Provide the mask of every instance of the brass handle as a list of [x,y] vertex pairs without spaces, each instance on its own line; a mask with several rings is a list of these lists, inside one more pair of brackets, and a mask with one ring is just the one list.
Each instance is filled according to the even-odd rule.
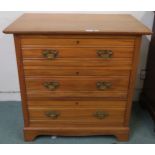
[[54,50],[44,50],[42,53],[43,57],[51,60],[55,59],[58,55],[58,51]]
[[111,88],[112,84],[111,82],[102,81],[98,81],[96,84],[96,87],[100,90],[106,90],[110,88]]
[[98,57],[102,58],[107,59],[111,58],[113,54],[112,50],[98,50],[97,53]]
[[94,116],[98,119],[103,119],[108,116],[108,113],[103,111],[98,111],[94,113]]
[[59,87],[59,83],[55,81],[51,81],[53,82],[46,82],[43,84],[45,88],[49,89],[50,91],[54,91],[55,90]]
[[49,111],[45,113],[46,116],[53,119],[57,119],[60,114],[59,112],[55,111]]

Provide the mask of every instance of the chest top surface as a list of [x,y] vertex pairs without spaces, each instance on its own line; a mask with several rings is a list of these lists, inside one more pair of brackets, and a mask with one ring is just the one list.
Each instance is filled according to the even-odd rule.
[[122,35],[126,34],[133,35],[140,34],[138,35],[147,34],[151,34],[151,31],[145,26],[131,15],[123,14],[25,14],[20,17],[3,31],[4,33],[23,34],[115,34]]

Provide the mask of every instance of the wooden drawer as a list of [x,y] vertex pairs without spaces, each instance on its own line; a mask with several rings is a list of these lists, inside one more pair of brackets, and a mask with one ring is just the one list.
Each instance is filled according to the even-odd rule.
[[127,96],[128,87],[129,81],[129,77],[125,76],[101,77],[67,77],[63,76],[65,77],[58,77],[40,78],[32,77],[26,78],[26,85],[28,97],[122,97],[126,98]]
[[87,67],[91,66],[106,67],[111,67],[115,66],[122,67],[128,67],[128,68],[132,66],[132,62],[133,48],[116,48],[109,47],[111,48],[55,48],[51,50],[49,48],[48,50],[42,49],[23,49],[24,65],[25,66],[72,66],[76,67],[78,66]]
[[52,47],[63,46],[61,47],[68,46],[75,46],[79,47],[86,46],[105,46],[103,47],[110,46],[128,46],[133,47],[135,42],[134,37],[124,37],[126,38],[120,37],[115,37],[99,38],[65,38],[61,38],[61,36],[58,38],[53,38],[49,36],[43,36],[39,37],[33,36],[28,37],[30,36],[26,37],[22,37],[21,39],[21,43],[22,47],[44,47],[46,48],[52,46]]
[[90,47],[85,48],[83,47],[65,47],[54,48],[23,48],[22,50],[22,54],[24,59],[31,59],[35,58],[44,59],[52,59],[51,56],[55,56],[55,59],[60,58],[90,58],[107,59],[109,56],[109,59],[116,58],[132,58],[134,49],[133,47]]
[[97,127],[110,126],[122,126],[124,122],[125,109],[123,108],[105,108],[104,106],[96,107],[89,107],[89,106],[85,108],[72,108],[68,106],[69,107],[63,108],[59,108],[48,106],[43,106],[40,108],[38,108],[32,107],[30,105],[29,110],[30,122],[30,126],[34,127],[38,126],[45,127],[68,127],[66,126],[73,127],[77,127],[75,126],[82,127],[86,127],[93,126]]
[[124,68],[122,67],[121,69],[115,68],[114,70],[114,66],[112,69],[108,68],[89,67],[61,67],[45,66],[25,66],[24,69],[25,76],[117,76],[119,73],[119,76],[128,76],[130,75],[130,71],[129,68],[122,69]]

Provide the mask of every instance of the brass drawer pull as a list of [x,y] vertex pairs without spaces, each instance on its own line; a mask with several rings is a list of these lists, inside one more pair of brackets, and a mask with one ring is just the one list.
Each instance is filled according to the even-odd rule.
[[44,50],[42,53],[43,57],[51,60],[55,59],[58,55],[58,51],[54,50]]
[[50,91],[54,91],[55,90],[59,87],[59,83],[55,81],[51,81],[53,82],[46,82],[43,84],[45,88],[49,89]]
[[98,57],[105,59],[107,59],[111,58],[113,54],[112,50],[97,50],[97,53]]
[[49,111],[45,113],[46,116],[53,119],[57,119],[60,115],[61,114],[56,111]]
[[106,90],[110,88],[111,88],[112,84],[111,82],[102,81],[98,81],[96,84],[96,87],[100,90]]
[[108,115],[108,113],[103,111],[98,111],[94,113],[94,117],[96,117],[98,119],[103,119],[107,117]]

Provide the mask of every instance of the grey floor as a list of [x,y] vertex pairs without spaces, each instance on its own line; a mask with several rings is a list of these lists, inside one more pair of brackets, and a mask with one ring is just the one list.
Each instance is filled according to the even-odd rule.
[[0,143],[3,144],[8,144],[6,143],[13,144],[29,143],[44,144],[114,144],[127,143],[132,144],[130,143],[137,144],[146,144],[155,143],[155,139],[154,124],[147,111],[141,109],[139,105],[140,104],[134,103],[134,104],[132,112],[131,129],[130,140],[127,142],[118,142],[115,138],[114,136],[99,136],[79,137],[61,137],[41,136],[39,137],[32,142],[24,142],[23,140],[23,136],[22,132],[23,124],[22,118],[21,103],[19,102],[0,102]]

